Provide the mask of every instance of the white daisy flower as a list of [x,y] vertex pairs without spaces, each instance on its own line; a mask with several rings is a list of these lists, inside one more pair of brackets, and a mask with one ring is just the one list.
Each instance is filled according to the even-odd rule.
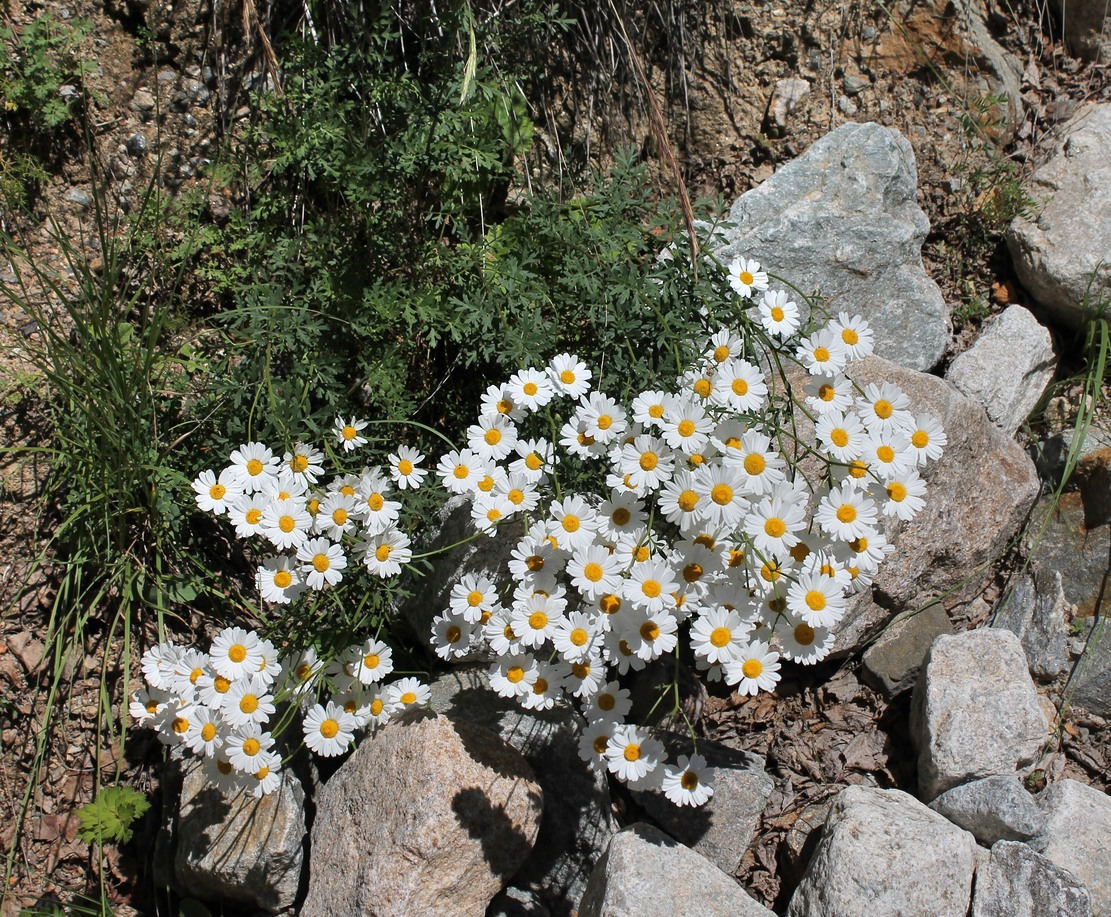
[[233,727],[240,727],[251,723],[263,725],[275,711],[272,695],[268,693],[266,683],[259,676],[237,679],[228,691],[220,711],[223,718]]
[[284,453],[282,461],[286,468],[309,484],[315,484],[323,472],[324,453],[308,444],[297,443],[290,452]]
[[572,398],[579,399],[589,391],[592,372],[587,365],[576,356],[566,353],[562,353],[553,358],[549,364],[547,371],[556,390],[561,394]]
[[609,771],[625,782],[632,784],[640,783],[659,766],[666,756],[662,743],[652,738],[640,728],[634,725],[626,724],[615,728],[607,744],[605,752]]
[[221,631],[213,641],[209,655],[213,667],[217,673],[232,681],[254,675],[258,670],[263,661],[259,638],[255,632],[236,627],[230,627]]
[[388,528],[355,546],[357,550],[363,554],[363,563],[371,574],[385,578],[399,575],[403,564],[407,564],[412,558],[411,539],[397,528]]
[[347,559],[341,545],[332,543],[327,538],[315,538],[308,540],[297,549],[296,557],[301,562],[300,571],[310,589],[319,590],[335,585],[343,579],[343,571],[347,565]]
[[514,402],[530,411],[534,411],[548,404],[555,395],[555,390],[552,381],[547,372],[531,368],[518,371],[512,376],[506,385],[506,390]]
[[739,258],[733,260],[728,267],[728,279],[731,287],[740,297],[745,298],[751,297],[755,293],[762,292],[768,288],[769,280],[767,273],[763,270],[759,262],[752,259],[743,259]]
[[428,473],[427,469],[419,467],[426,457],[417,450],[411,447],[402,445],[398,447],[397,451],[389,454],[387,459],[390,477],[400,489],[419,489]]
[[224,752],[234,768],[242,773],[253,774],[259,769],[262,755],[273,747],[274,740],[270,733],[262,731],[261,726],[252,723],[238,728],[230,732],[225,739]]
[[735,658],[723,664],[726,683],[737,686],[737,693],[755,695],[761,690],[772,691],[780,678],[779,654],[770,650],[766,642],[754,641]]
[[386,686],[384,692],[385,702],[392,715],[396,716],[408,710],[418,708],[427,704],[431,697],[431,692],[429,687],[413,677],[405,677]]
[[874,333],[865,319],[859,315],[850,315],[845,312],[839,312],[838,317],[829,323],[830,330],[837,334],[846,350],[850,360],[859,360],[872,354],[874,350]]
[[192,485],[195,495],[195,502],[201,510],[219,515],[229,511],[244,496],[239,478],[232,468],[222,470],[218,479],[211,470],[202,471]]
[[680,756],[675,767],[665,766],[660,789],[672,803],[679,806],[701,806],[712,797],[714,791],[712,785],[714,770],[708,767],[703,756],[695,754],[691,756]]
[[303,722],[303,731],[306,746],[323,757],[333,757],[345,753],[354,742],[354,732],[357,727],[353,716],[330,701],[326,706],[317,703],[305,714]]
[[346,419],[342,417],[336,417],[333,430],[337,444],[342,447],[344,451],[349,453],[366,444],[368,440],[360,433],[367,427],[367,422],[353,417]]
[[256,571],[256,584],[264,601],[279,604],[288,604],[295,600],[306,588],[299,573],[294,566],[294,558],[286,555],[266,559]]
[[786,292],[781,290],[768,290],[764,294],[758,306],[757,313],[762,326],[769,335],[774,335],[784,340],[794,335],[801,323],[799,308]]
[[277,475],[280,460],[264,443],[253,442],[242,445],[230,455],[232,473],[242,489],[246,493],[254,493],[262,489],[268,479]]

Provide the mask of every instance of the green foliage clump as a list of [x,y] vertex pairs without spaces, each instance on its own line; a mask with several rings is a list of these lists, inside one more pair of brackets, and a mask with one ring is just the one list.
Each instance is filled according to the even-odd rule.
[[133,835],[134,823],[144,815],[150,806],[149,800],[141,793],[125,785],[114,785],[101,788],[95,799],[77,810],[79,822],[78,836],[87,843],[101,845],[108,843],[119,844],[129,842]]

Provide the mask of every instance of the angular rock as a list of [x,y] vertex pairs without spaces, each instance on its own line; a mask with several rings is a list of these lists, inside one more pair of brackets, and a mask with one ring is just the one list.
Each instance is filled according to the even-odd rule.
[[724,873],[706,859],[650,825],[638,823],[616,833],[591,876],[579,912],[579,917],[749,917],[774,917],[774,913],[751,898],[734,879]]
[[[672,837],[706,858],[724,872],[733,875],[751,842],[764,808],[774,787],[774,781],[765,771],[765,762],[762,757],[701,739],[696,750],[706,758],[708,765],[716,769],[713,783],[714,794],[708,802],[696,809],[674,806],[661,791],[638,791],[633,794],[639,805]],[[670,734],[663,739],[672,763],[681,755],[691,755],[695,748],[687,735]]]
[[1071,705],[1083,708],[1101,717],[1111,717],[1111,629],[1102,617],[1089,637],[1080,659],[1074,669],[1067,690]]
[[1034,851],[1026,844],[1003,840],[993,846],[987,864],[977,870],[971,917],[1090,917],[1092,912],[1089,892],[1068,873]]
[[1050,332],[1023,306],[1011,305],[986,325],[973,347],[957,356],[945,377],[963,393],[982,404],[992,422],[1007,434],[1013,435],[1038,404],[1054,377],[1056,364]]
[[1105,0],[1053,0],[1052,4],[1070,53],[1086,61],[1111,63],[1111,13]]
[[911,714],[911,734],[918,748],[919,794],[927,801],[963,782],[994,775],[1012,775],[1032,765],[1048,737],[1048,727],[1017,636],[1007,630],[990,628],[937,637],[926,658],[915,691]]
[[495,897],[485,913],[485,917],[550,917],[551,913],[536,893],[531,891],[510,886]]
[[787,277],[803,291],[819,290],[830,310],[862,314],[873,325],[880,354],[912,369],[928,370],[939,361],[949,341],[949,319],[941,292],[922,267],[921,248],[930,224],[916,202],[917,170],[911,145],[898,132],[873,123],[842,125],[813,144],[803,155],[779,169],[772,177],[742,196],[731,208],[729,219],[734,226],[722,234],[718,258],[727,264],[734,257],[756,258],[771,271]]
[[1005,628],[1020,637],[1032,676],[1047,680],[1055,678],[1064,670],[1069,661],[1065,620],[1066,601],[1059,571],[1043,571],[1037,580],[1029,576],[1021,577],[1010,592],[992,622],[992,626]]
[[990,847],[998,841],[1028,841],[1041,835],[1046,827],[1046,816],[1016,776],[995,776],[973,781],[953,788],[941,794],[929,804],[931,808],[958,826],[972,833],[978,842]]
[[919,603],[894,617],[873,644],[866,651],[862,659],[864,677],[888,698],[914,687],[922,662],[934,639],[940,634],[952,632],[952,624],[941,601],[933,600]]
[[1066,870],[1086,887],[1091,897],[1092,910],[1095,915],[1111,915],[1111,842],[1111,797],[1095,788],[1071,779],[1064,779],[1047,787],[1037,799],[1047,816],[1046,844],[1041,852],[1049,860]]
[[466,721],[431,715],[394,721],[372,737],[366,738],[317,794],[317,812],[312,833],[312,864],[308,895],[300,913],[305,917],[343,917],[435,914],[439,917],[472,917],[483,912],[528,855],[538,831],[543,794],[524,758],[492,733]]
[[437,712],[478,724],[494,733],[526,757],[544,793],[544,810],[534,848],[512,878],[513,885],[536,892],[554,915],[571,914],[578,905],[591,872],[615,831],[607,779],[580,760],[577,742],[584,721],[570,706],[561,705],[547,711],[526,711],[516,702],[497,696],[487,685],[484,668],[466,667],[444,676],[431,684],[431,707]]
[[912,608],[921,603],[919,597],[950,594],[953,602],[967,601],[984,584],[979,580],[963,581],[988,558],[999,556],[1025,520],[1041,486],[1033,462],[1012,439],[988,422],[982,408],[941,378],[900,368],[875,356],[849,366],[849,375],[858,386],[891,381],[907,394],[915,411],[938,416],[949,438],[943,457],[923,470],[928,489],[925,508],[909,523],[889,522],[886,530],[898,550],[886,559],[873,584],[872,596],[867,591],[850,604],[838,629],[836,652],[841,653],[861,647],[877,629],[891,618],[891,608]]
[[797,77],[787,77],[777,82],[769,103],[765,123],[770,128],[781,131],[787,126],[789,114],[810,91],[810,82]]
[[176,850],[173,864],[178,888],[197,898],[228,898],[274,912],[293,905],[299,890],[303,860],[303,844],[306,831],[304,805],[305,795],[301,785],[289,768],[282,768],[282,782],[275,792],[257,798],[244,791],[234,796],[226,795],[206,778],[199,759],[192,759],[183,767],[180,802],[174,840]]
[[492,534],[472,538],[475,532],[470,516],[470,499],[464,496],[456,496],[446,501],[431,522],[431,534],[427,551],[437,554],[432,560],[432,570],[411,582],[412,596],[401,603],[398,611],[421,640],[429,641],[433,619],[448,608],[451,589],[465,573],[484,575],[499,585],[510,581],[507,565],[512,551],[524,531],[518,522],[500,527]]
[[934,917],[966,917],[972,889],[976,845],[974,838],[902,791],[849,786],[834,800],[820,841],[803,878],[790,901],[787,917],[836,917],[861,914],[873,917],[918,914]]
[[1106,155],[1111,142],[1111,104],[1089,105],[1076,114],[1062,130],[1065,139],[1062,151],[1031,175],[1029,191],[1035,199],[1045,202],[1034,221],[1016,217],[1007,231],[1006,241],[1021,282],[1052,318],[1076,328],[1082,323],[1086,300],[1093,308],[1101,297],[1111,296],[1111,158]]

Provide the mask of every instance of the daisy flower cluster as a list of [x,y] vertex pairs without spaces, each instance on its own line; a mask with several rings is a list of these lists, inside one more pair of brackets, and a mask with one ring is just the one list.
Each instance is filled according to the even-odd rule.
[[423,707],[430,698],[430,688],[413,677],[385,681],[394,671],[391,647],[375,638],[349,648],[326,665],[311,648],[281,660],[275,646],[252,631],[230,626],[217,635],[207,653],[166,640],[145,652],[141,662],[145,685],[132,695],[128,712],[139,725],[153,728],[164,745],[180,745],[202,758],[206,774],[213,784],[230,793],[245,791],[260,797],[280,786],[282,759],[278,746],[286,725],[293,720],[282,713],[291,709],[300,713],[303,743],[321,757],[341,755],[351,747],[358,731],[380,726],[410,708]]
[[[403,505],[397,498],[400,491],[419,489],[429,471],[421,466],[423,454],[403,444],[388,456],[388,467],[364,466],[356,473],[336,474],[324,480],[325,453],[311,445],[299,443],[283,454],[260,442],[244,443],[230,455],[230,463],[220,471],[204,470],[192,484],[197,506],[218,516],[227,515],[239,537],[264,543],[268,554],[256,570],[256,582],[264,602],[289,605],[307,591],[321,591],[341,582],[353,564],[362,564],[373,576],[395,577],[412,557],[411,541],[398,525]],[[366,444],[364,420],[336,418],[334,432],[336,446],[346,454]]]
[[[493,536],[507,519],[524,518],[524,532],[511,551],[509,587],[470,573],[457,582],[430,635],[436,652],[447,661],[482,652],[495,656],[488,679],[493,690],[531,709],[548,709],[565,697],[578,702],[588,724],[579,746],[584,760],[637,788],[658,787],[676,804],[701,805],[712,792],[705,761],[698,754],[669,765],[662,744],[642,727],[626,722],[632,703],[621,679],[667,654],[748,695],[775,689],[783,659],[808,666],[828,656],[849,596],[866,588],[892,547],[884,533],[886,519],[909,519],[924,506],[925,486],[919,470],[941,454],[947,438],[936,417],[913,412],[906,396],[890,383],[857,387],[844,372],[849,364],[872,353],[873,333],[864,319],[844,313],[806,334],[797,305],[783,292],[770,290],[767,275],[755,261],[733,262],[729,280],[743,303],[736,327],[720,327],[703,342],[697,357],[669,389],[637,392],[626,405],[591,386],[593,371],[573,354],[560,354],[545,367],[524,369],[487,391],[465,447],[442,456],[437,471],[447,490],[470,496],[475,529]],[[769,350],[807,370],[805,403],[771,397],[764,370]],[[556,487],[564,462],[596,467],[603,492],[568,492]],[[816,442],[795,442],[785,412],[802,409],[815,420]],[[806,480],[794,457],[814,451],[824,458],[822,480]]]

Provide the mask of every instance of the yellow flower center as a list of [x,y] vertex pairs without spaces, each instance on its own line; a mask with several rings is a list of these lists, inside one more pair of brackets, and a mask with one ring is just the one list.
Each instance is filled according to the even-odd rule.
[[643,623],[640,628],[640,632],[642,639],[651,642],[658,638],[660,632],[660,628],[656,622],[650,620]]
[[814,629],[810,626],[804,623],[800,623],[795,627],[793,632],[796,642],[803,646],[809,646],[814,640],[816,635]]
[[511,401],[506,399],[502,399],[497,402],[496,408],[498,413],[503,414],[508,414],[513,410],[513,405]]
[[358,434],[357,429],[353,426],[349,425],[345,425],[341,431],[344,441],[350,441],[356,438]]
[[881,399],[874,403],[874,411],[876,415],[882,419],[886,419],[890,418],[893,412],[893,407],[888,401]]
[[392,552],[392,547],[388,544],[380,544],[375,551],[375,558],[380,562],[386,562],[389,558]]
[[819,346],[814,349],[813,354],[814,360],[817,362],[827,362],[830,357],[829,352],[826,348]]
[[331,564],[329,557],[323,553],[319,553],[314,555],[312,562],[313,568],[320,573],[326,572],[330,568]]
[[767,463],[764,457],[757,453],[750,453],[745,459],[743,464],[746,472],[750,475],[759,475],[765,470]]
[[773,560],[762,565],[760,573],[762,578],[767,582],[775,582],[782,575],[778,563]]
[[907,488],[900,482],[896,481],[889,484],[886,489],[889,496],[894,502],[901,502],[907,497]]
[[348,512],[342,508],[338,508],[333,511],[332,516],[333,522],[338,526],[342,526],[346,524],[348,517]]
[[407,459],[402,459],[398,462],[397,469],[399,474],[403,476],[408,476],[413,472],[414,468],[413,463]]
[[217,728],[214,723],[208,722],[203,726],[200,733],[203,741],[208,742],[213,740],[217,733]]
[[355,495],[355,489],[353,485],[349,484],[344,484],[339,488],[339,492],[344,495],[351,497]]
[[402,694],[399,699],[400,703],[407,706],[413,704],[416,700],[416,694],[410,690]]
[[367,504],[370,509],[375,512],[381,511],[385,502],[384,498],[380,493],[376,492],[369,495],[367,499]]
[[705,378],[699,378],[693,385],[693,389],[696,394],[703,398],[708,398],[712,391],[712,384],[710,380]]
[[720,482],[711,489],[711,498],[714,503],[720,506],[728,505],[732,501],[734,494],[733,489],[728,485]]
[[540,470],[543,464],[541,458],[533,452],[530,452],[525,458],[525,464],[528,469],[532,471]]
[[255,508],[250,508],[245,514],[245,521],[251,525],[258,525],[261,520],[262,514],[262,510]]
[[764,668],[762,663],[758,660],[754,659],[750,659],[745,661],[742,667],[742,672],[745,677],[751,679],[758,678],[762,673]]
[[731,389],[736,396],[743,397],[749,392],[749,385],[745,379],[738,377],[731,382]]
[[506,677],[508,681],[515,684],[520,682],[524,677],[525,673],[523,667],[519,666],[511,666],[506,673]]
[[288,571],[283,569],[275,572],[274,577],[274,584],[280,589],[286,589],[292,584],[292,574]]
[[296,527],[296,523],[293,517],[286,515],[282,515],[278,521],[278,528],[284,533],[290,533]]
[[641,757],[640,745],[633,743],[629,743],[625,748],[623,752],[624,759],[632,763],[636,761]]
[[573,384],[576,380],[574,372],[568,369],[566,369],[560,372],[560,379],[562,383],[569,386]]
[[848,444],[849,440],[849,435],[847,431],[842,428],[836,428],[831,432],[830,437],[831,442],[837,447],[842,448]]
[[836,391],[834,386],[828,383],[823,383],[818,390],[818,395],[819,399],[827,403],[832,401],[836,395]]
[[545,563],[543,557],[536,555],[530,555],[525,562],[526,566],[530,571],[535,572],[543,569]]
[[662,588],[660,583],[653,579],[647,579],[642,584],[641,588],[644,595],[650,598],[656,598],[661,594]]
[[698,504],[698,496],[696,492],[688,489],[681,492],[678,498],[677,502],[680,509],[685,512],[692,512]]
[[852,523],[857,517],[857,511],[855,507],[849,504],[843,504],[837,509],[836,514],[837,519],[843,523]]
[[484,435],[484,440],[487,445],[493,446],[498,444],[502,438],[502,434],[500,430],[496,428],[489,428]]
[[453,471],[454,478],[461,480],[467,478],[470,473],[468,466],[461,464],[455,467]]
[[698,775],[690,771],[685,771],[680,778],[680,784],[684,790],[693,791],[699,784],[699,780]]
[[857,344],[859,340],[859,336],[856,331],[850,328],[846,328],[842,330],[841,336],[844,343],[850,346]]
[[694,422],[688,419],[684,419],[678,424],[677,429],[680,436],[685,437],[689,437],[696,431],[696,426]]
[[535,630],[542,630],[548,625],[548,616],[543,612],[538,611],[531,614],[528,619],[530,627]]
[[579,530],[581,526],[581,522],[578,516],[571,514],[566,514],[561,521],[562,528],[569,533],[573,533]]
[[604,614],[611,615],[617,612],[621,606],[620,598],[616,595],[611,593],[602,597],[598,605]]
[[258,770],[255,774],[256,779],[261,781],[268,777],[270,772],[269,768],[264,766]]
[[916,430],[911,437],[911,441],[914,447],[921,449],[927,446],[929,442],[929,436],[924,430]]
[[651,471],[657,467],[658,463],[658,457],[656,453],[649,451],[644,453],[640,456],[639,463],[642,470]]
[[742,284],[749,286],[753,284],[755,279],[753,274],[748,271],[741,271],[739,275],[739,279]]
[[806,604],[812,611],[820,611],[824,609],[827,603],[825,595],[820,590],[811,590],[806,593],[805,600]]
[[222,694],[230,690],[231,684],[231,680],[219,675],[213,679],[213,687],[216,692]]
[[572,644],[580,647],[586,644],[589,638],[587,631],[581,628],[574,628],[569,635],[569,639]]
[[290,461],[290,466],[293,471],[299,473],[304,472],[309,466],[309,458],[301,454],[295,454]]
[[774,306],[770,311],[771,316],[774,321],[778,323],[783,321],[785,314],[784,310],[778,306]]
[[178,717],[173,720],[172,727],[174,732],[180,735],[185,733],[188,729],[189,725],[189,721],[182,717]]
[[374,698],[370,705],[370,712],[374,717],[380,716],[384,708],[384,701],[380,698]]
[[253,737],[247,737],[242,744],[242,749],[245,754],[252,757],[258,754],[261,749],[261,746],[258,740]]
[[604,431],[609,429],[613,423],[613,418],[609,415],[602,414],[597,418],[596,425],[598,429]]
[[848,543],[850,547],[854,552],[859,553],[866,551],[868,544],[868,539],[862,536]]
[[[571,664],[571,669],[574,676],[581,680],[587,678],[590,673],[590,665],[586,663],[579,662]],[[573,643],[575,641],[575,632],[573,632],[571,638]]]
[[517,488],[513,488],[506,494],[509,501],[515,505],[519,506],[524,502],[525,498],[524,492]]
[[257,476],[263,472],[264,466],[260,460],[256,459],[251,459],[246,463],[246,468],[249,474],[253,477]]
[[334,738],[339,733],[339,723],[335,719],[329,718],[320,723],[319,731],[322,736],[328,739]]
[[257,696],[250,694],[246,694],[240,699],[239,707],[242,712],[247,714],[251,714],[257,710],[259,703]]
[[866,476],[868,468],[866,464],[859,460],[855,460],[848,465],[848,472],[851,477],[858,480]]
[[717,648],[723,647],[730,643],[732,639],[731,631],[727,628],[723,627],[718,627],[713,629],[710,635],[710,643]]
[[235,663],[242,663],[246,657],[247,651],[245,647],[241,644],[237,643],[228,648],[228,658]]
[[648,415],[654,419],[661,419],[664,413],[664,407],[659,404],[654,404],[648,407]]
[[530,381],[525,383],[522,389],[525,395],[531,397],[537,395],[538,389],[536,383]]
[[217,768],[220,773],[226,776],[232,772],[233,768],[230,762],[219,759],[217,759]]
[[211,498],[215,500],[221,500],[225,496],[227,491],[224,485],[217,483],[210,487],[209,492]]
[[784,521],[777,517],[773,517],[766,520],[764,527],[765,532],[769,537],[776,538],[782,537],[786,531],[786,526]]
[[592,562],[585,565],[583,572],[584,577],[590,581],[596,583],[600,581],[604,575],[604,571],[601,565]]
[[690,583],[698,581],[704,575],[704,570],[702,566],[696,562],[692,562],[683,567],[683,577],[685,582]]

